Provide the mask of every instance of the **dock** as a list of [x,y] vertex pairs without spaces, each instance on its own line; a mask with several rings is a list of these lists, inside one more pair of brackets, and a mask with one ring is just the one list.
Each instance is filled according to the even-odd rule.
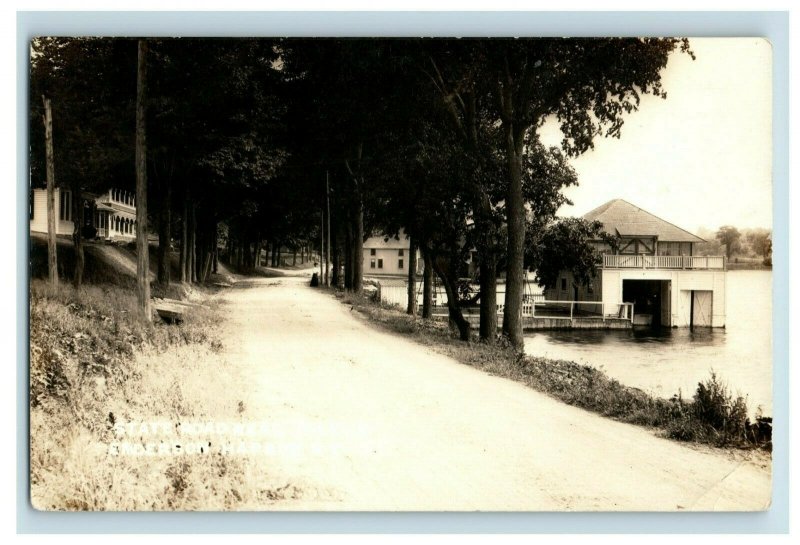
[[[634,322],[633,305],[629,303],[611,304],[604,304],[600,302],[576,301],[549,301],[542,299],[523,303],[522,312],[522,319],[523,331],[578,329],[597,330],[612,330],[632,329]],[[471,326],[475,328],[479,327],[480,321],[480,307],[466,307],[461,309],[463,316],[469,321]],[[432,315],[447,318],[449,314],[446,306],[436,306]],[[502,305],[498,305],[498,329],[502,328],[503,312]]]

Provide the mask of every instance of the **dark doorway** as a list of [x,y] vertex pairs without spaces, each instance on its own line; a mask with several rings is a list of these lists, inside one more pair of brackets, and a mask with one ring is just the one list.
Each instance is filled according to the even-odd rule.
[[634,310],[635,316],[639,316],[642,321],[636,321],[641,324],[649,322],[652,327],[660,327],[662,324],[662,304],[670,305],[668,301],[666,303],[662,302],[663,284],[670,281],[656,280],[623,280],[623,301],[627,303],[634,303]]

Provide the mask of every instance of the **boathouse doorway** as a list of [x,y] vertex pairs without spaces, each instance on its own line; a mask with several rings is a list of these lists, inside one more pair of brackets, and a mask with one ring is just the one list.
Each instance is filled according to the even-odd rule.
[[711,327],[713,315],[713,292],[709,290],[691,290],[691,297],[690,327]]
[[670,280],[634,280],[624,279],[622,289],[623,302],[634,304],[634,325],[644,325],[656,327],[671,325],[670,303],[671,284]]

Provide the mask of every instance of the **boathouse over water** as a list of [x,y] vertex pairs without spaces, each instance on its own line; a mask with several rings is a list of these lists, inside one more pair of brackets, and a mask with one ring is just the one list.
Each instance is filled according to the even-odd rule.
[[615,199],[585,214],[583,219],[602,222],[605,232],[616,239],[616,248],[603,241],[592,241],[603,256],[598,275],[587,284],[577,284],[572,274],[566,271],[561,273],[555,287],[546,291],[546,299],[556,301],[575,301],[573,311],[584,315],[601,314],[605,316],[632,303],[632,320],[634,325],[646,325],[676,327],[698,326],[725,327],[725,299],[726,265],[724,256],[695,256],[695,245],[704,240],[622,199]]

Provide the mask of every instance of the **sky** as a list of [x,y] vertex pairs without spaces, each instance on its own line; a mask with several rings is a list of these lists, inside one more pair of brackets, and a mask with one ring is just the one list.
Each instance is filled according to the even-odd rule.
[[[772,227],[772,56],[770,43],[760,38],[691,38],[690,43],[696,57],[694,61],[686,54],[673,53],[661,77],[667,100],[645,95],[638,110],[626,115],[620,139],[598,137],[594,149],[570,161],[579,176],[579,186],[566,189],[565,193],[575,204],[558,210],[561,216],[581,215],[612,199],[621,198],[692,232],[702,227],[715,229],[723,225],[733,225],[739,228]],[[555,122],[547,122],[539,131],[546,145],[560,145],[561,134]]]

